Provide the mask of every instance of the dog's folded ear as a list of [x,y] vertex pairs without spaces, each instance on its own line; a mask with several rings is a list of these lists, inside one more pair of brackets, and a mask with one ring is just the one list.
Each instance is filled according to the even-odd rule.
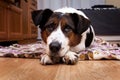
[[81,15],[79,15],[75,13],[71,13],[70,15],[74,23],[75,27],[75,32],[81,34],[85,31],[87,30],[90,25],[90,20],[89,20],[85,18]]
[[38,20],[38,15],[44,10],[36,10],[31,12],[32,18],[33,21],[36,26],[39,25]]
[[43,27],[51,15],[52,15],[53,11],[49,9],[44,9],[46,10],[40,10],[32,11],[31,15],[32,13],[32,19],[35,25],[38,26],[39,25],[41,29]]

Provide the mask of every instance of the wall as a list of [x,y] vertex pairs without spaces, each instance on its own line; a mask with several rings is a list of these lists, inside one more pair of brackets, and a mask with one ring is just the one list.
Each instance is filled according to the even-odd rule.
[[106,0],[106,4],[114,5],[115,6],[119,8],[120,8],[120,0]]
[[63,7],[67,7],[65,6],[72,7],[77,9],[84,8],[91,8],[91,6],[101,4],[105,4],[105,0],[38,0],[38,9],[42,9],[49,8],[53,10]]

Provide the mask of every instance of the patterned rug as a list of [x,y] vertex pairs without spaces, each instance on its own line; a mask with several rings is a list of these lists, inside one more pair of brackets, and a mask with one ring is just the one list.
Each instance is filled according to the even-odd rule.
[[[120,44],[112,43],[106,41],[98,37],[96,37],[94,42],[93,45],[92,45],[84,50],[83,50],[79,52],[80,56],[80,60],[85,60],[100,59],[104,59],[102,58],[109,59],[120,59]],[[46,46],[45,46],[44,42],[40,41],[42,42],[38,42],[30,44],[22,45],[18,44],[14,44],[6,47],[0,46],[0,57],[7,57],[22,58],[40,58],[41,56],[41,54],[45,54],[45,50]],[[101,57],[93,58],[93,55],[96,55]]]
[[45,44],[41,41],[42,42],[38,42],[30,44],[22,45],[18,44],[14,44],[6,47],[0,46],[0,57],[12,57],[16,58],[14,57],[19,58],[40,58],[40,55],[44,53],[45,51]]

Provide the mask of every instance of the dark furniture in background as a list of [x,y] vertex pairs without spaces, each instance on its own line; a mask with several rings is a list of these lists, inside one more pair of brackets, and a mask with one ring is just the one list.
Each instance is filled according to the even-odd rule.
[[37,0],[0,0],[0,43],[3,42],[7,41],[8,42],[12,41],[14,42],[18,41],[16,42],[20,42],[24,41],[29,42],[31,40],[36,40],[37,36],[37,26],[36,28],[32,21],[31,16],[31,11],[36,10],[37,8]]
[[88,16],[91,21],[92,26],[93,25],[96,35],[111,35],[109,36],[114,35],[120,35],[120,9],[118,8],[95,8],[91,9],[79,9],[81,10]]

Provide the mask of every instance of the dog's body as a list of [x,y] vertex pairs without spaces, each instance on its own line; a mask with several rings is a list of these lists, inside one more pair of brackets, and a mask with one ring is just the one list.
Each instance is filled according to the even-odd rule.
[[73,8],[63,8],[53,11],[49,9],[34,11],[32,13],[32,17],[33,21],[37,27],[38,24],[41,29],[41,33],[43,41],[45,42],[47,46],[46,53],[43,57],[42,55],[41,62],[43,64],[53,64],[61,61],[61,60],[67,64],[75,64],[77,62],[78,58],[78,54],[77,54],[80,50],[84,50],[85,48],[90,46],[92,43],[94,39],[94,31],[90,23],[90,21],[86,15],[81,11],[79,11]]

